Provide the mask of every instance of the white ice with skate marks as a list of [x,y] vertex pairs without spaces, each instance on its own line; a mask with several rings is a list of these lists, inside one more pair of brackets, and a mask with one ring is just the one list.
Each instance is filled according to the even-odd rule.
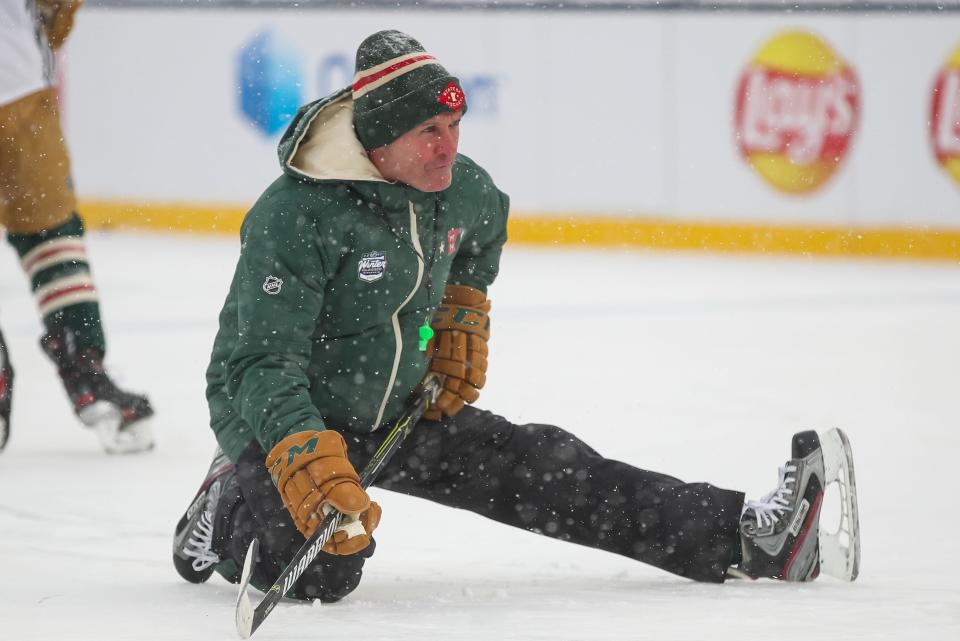
[[[951,467],[960,448],[960,331],[960,270],[954,267],[648,254],[533,251],[510,248],[505,255],[501,279],[489,292],[494,303],[489,381],[479,404],[522,422],[552,422],[568,428],[607,456],[690,480],[745,490],[754,499],[773,488],[795,430],[840,427],[850,436],[856,460],[863,547],[859,580],[850,584],[825,577],[807,586],[758,581],[702,586],[629,560],[508,528],[470,514],[375,490],[384,510],[376,556],[367,564],[361,587],[342,603],[321,607],[282,602],[257,632],[254,639],[362,638],[366,640],[627,639],[960,639],[960,559],[952,552],[959,525]],[[11,441],[0,459],[0,610],[4,638],[23,640],[232,639],[236,588],[216,576],[200,587],[180,581],[169,560],[173,526],[207,470],[212,443],[203,396],[203,374],[238,245],[235,240],[91,233],[90,252],[110,342],[107,364],[124,387],[148,392],[157,410],[155,451],[141,456],[106,456],[92,431],[79,427],[37,342],[39,327],[25,281],[10,251],[1,252],[0,318],[17,372]]]

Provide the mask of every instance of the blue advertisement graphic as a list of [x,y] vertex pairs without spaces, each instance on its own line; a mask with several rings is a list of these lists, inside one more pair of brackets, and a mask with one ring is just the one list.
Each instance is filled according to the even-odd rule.
[[301,58],[298,52],[270,31],[260,31],[239,51],[237,80],[239,85],[240,111],[256,128],[267,136],[271,136],[283,130],[293,117],[303,101]]
[[[352,83],[354,60],[353,53],[333,52],[318,58],[314,75],[316,88],[309,92],[304,88],[303,58],[283,37],[265,28],[260,31],[243,46],[239,52],[237,77],[240,112],[263,136],[272,137],[283,131],[303,103],[325,96]],[[491,74],[461,74],[451,70],[460,80],[467,98],[470,118],[491,119],[497,117],[499,100],[499,79]]]
[[460,75],[459,77],[468,102],[468,115],[472,117],[493,118],[498,114],[499,92],[499,83],[495,76],[487,74],[480,74],[476,75]]
[[318,64],[317,79],[318,97],[328,95],[353,83],[354,57],[339,52],[323,56]]

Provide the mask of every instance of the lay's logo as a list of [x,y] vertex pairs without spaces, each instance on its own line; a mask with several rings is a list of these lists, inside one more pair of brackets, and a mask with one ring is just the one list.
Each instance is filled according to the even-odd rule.
[[736,135],[740,152],[749,163],[770,185],[784,192],[798,194],[815,190],[831,177],[846,154],[858,124],[860,109],[860,90],[856,74],[824,41],[807,32],[786,32],[771,39],[759,50],[742,73],[737,88],[735,119]]
[[936,77],[931,103],[930,138],[937,161],[952,178],[960,185],[960,45],[953,52]]

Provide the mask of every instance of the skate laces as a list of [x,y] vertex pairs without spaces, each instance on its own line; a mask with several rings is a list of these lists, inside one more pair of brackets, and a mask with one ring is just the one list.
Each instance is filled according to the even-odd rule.
[[779,479],[778,486],[772,491],[758,500],[748,500],[744,503],[747,509],[752,509],[757,519],[758,528],[762,528],[767,524],[773,524],[779,522],[779,514],[793,509],[787,497],[795,493],[791,485],[795,484],[797,479],[791,473],[796,472],[797,468],[795,464],[788,463],[779,468]]
[[191,564],[193,569],[198,572],[203,571],[220,560],[218,555],[212,550],[213,530],[213,522],[206,510],[201,515],[183,551],[184,555],[194,558]]

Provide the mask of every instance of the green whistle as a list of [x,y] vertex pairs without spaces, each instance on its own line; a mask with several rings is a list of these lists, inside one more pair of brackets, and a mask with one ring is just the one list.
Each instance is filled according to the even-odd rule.
[[418,342],[419,351],[423,352],[426,351],[429,340],[432,339],[435,333],[433,329],[427,324],[425,323],[419,327],[419,344]]

